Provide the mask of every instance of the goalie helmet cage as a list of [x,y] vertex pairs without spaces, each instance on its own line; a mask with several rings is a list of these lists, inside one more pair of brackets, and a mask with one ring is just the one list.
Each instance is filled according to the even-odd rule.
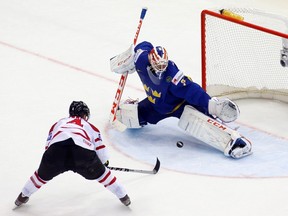
[[229,8],[228,10],[245,18],[242,20],[222,15],[218,9],[212,10],[203,10],[201,14],[201,27],[202,71],[202,87],[212,96],[223,97],[227,97],[231,99],[252,98],[262,98],[279,100],[288,103],[288,67],[283,67],[280,63],[281,51],[288,40],[288,19],[278,15],[253,9],[241,8]]

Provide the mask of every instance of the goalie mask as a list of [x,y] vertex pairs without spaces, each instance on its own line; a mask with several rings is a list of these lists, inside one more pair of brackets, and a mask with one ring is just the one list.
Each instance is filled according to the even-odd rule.
[[162,77],[162,73],[165,72],[166,69],[168,65],[168,56],[167,52],[165,48],[161,46],[157,46],[152,49],[148,55],[148,58],[151,65],[155,73],[160,80]]
[[75,116],[80,117],[86,120],[88,120],[90,116],[90,111],[88,107],[84,102],[80,101],[73,101],[70,106],[69,111],[69,113],[70,117]]

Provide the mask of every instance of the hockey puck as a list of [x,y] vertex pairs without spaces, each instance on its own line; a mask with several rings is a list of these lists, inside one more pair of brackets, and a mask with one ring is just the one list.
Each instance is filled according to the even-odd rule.
[[182,148],[184,144],[183,143],[182,141],[177,141],[176,144],[178,148]]

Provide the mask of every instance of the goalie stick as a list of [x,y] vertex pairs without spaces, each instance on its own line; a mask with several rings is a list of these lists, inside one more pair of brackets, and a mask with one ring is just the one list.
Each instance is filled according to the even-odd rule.
[[[112,126],[120,131],[124,131],[127,127],[116,118],[116,113],[118,109],[119,105],[122,95],[126,81],[128,76],[128,72],[122,74],[120,79],[113,104],[111,110],[109,121]],[[139,22],[136,33],[134,39],[133,44],[136,45],[137,41],[139,35],[143,20],[146,14],[147,8],[145,7],[143,8],[142,8]]]
[[160,162],[157,156],[157,160],[154,168],[152,169],[154,170],[147,170],[131,169],[127,168],[115,167],[107,167],[111,170],[121,171],[126,172],[134,172],[139,173],[150,174],[154,174],[158,173],[158,172],[160,168]]

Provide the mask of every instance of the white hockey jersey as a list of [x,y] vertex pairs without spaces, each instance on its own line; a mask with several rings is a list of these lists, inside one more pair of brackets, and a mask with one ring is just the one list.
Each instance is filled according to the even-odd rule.
[[106,147],[102,142],[100,131],[92,124],[83,119],[79,117],[67,117],[60,120],[53,125],[49,131],[49,133],[46,144],[45,149],[48,149],[52,145],[56,143],[67,139],[72,138],[76,145],[83,147],[83,148],[96,151],[96,152],[102,163],[105,163],[109,159],[108,154]]

